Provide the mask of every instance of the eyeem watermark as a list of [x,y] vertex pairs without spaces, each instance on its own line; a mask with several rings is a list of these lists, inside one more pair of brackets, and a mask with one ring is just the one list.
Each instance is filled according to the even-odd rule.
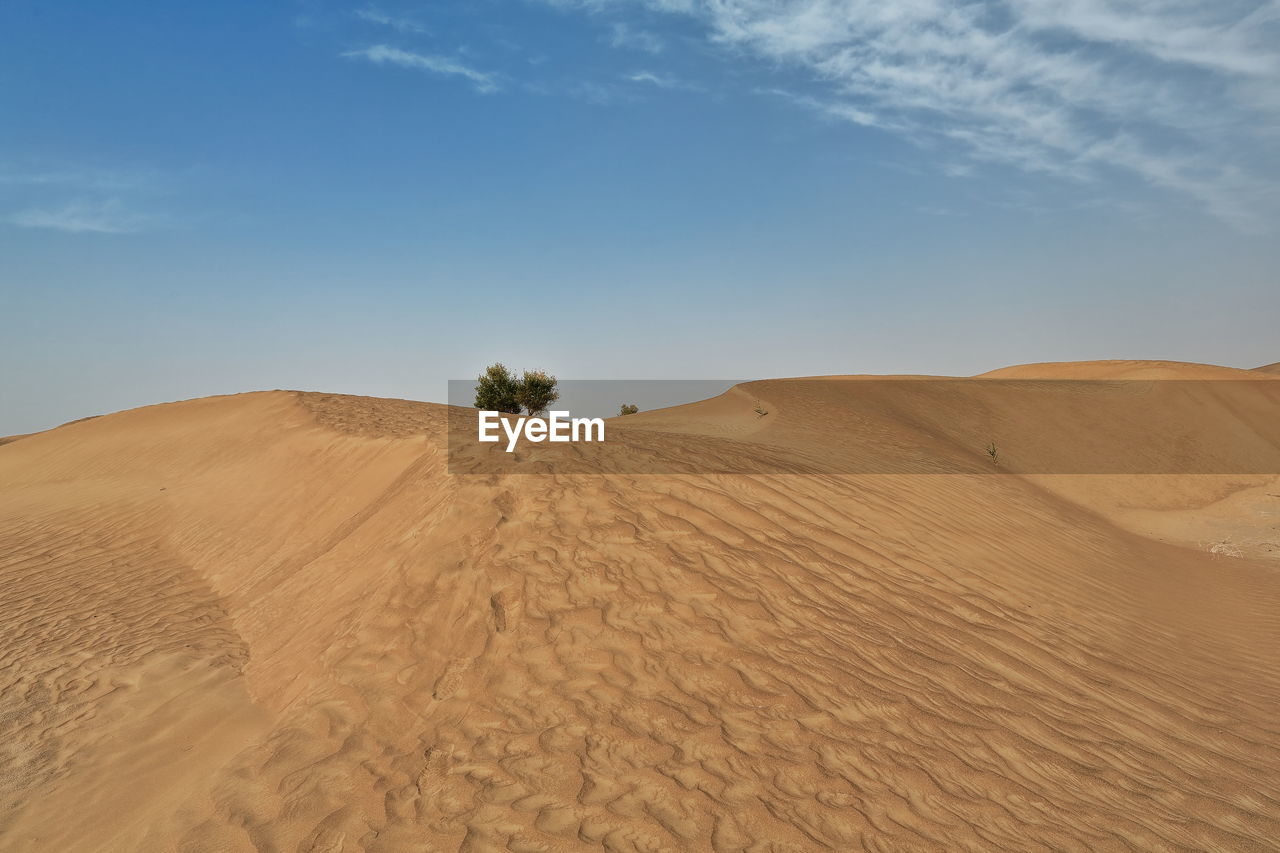
[[506,452],[513,453],[520,438],[536,443],[547,441],[560,443],[573,442],[603,442],[605,438],[605,424],[602,418],[572,418],[569,411],[550,411],[546,420],[534,417],[517,418],[513,416],[505,419],[499,411],[479,410],[478,415],[478,438],[480,442],[493,443],[501,441],[499,430],[507,436]]
[[488,410],[506,408],[495,404],[476,405],[476,379],[450,380],[447,419],[447,462],[450,475],[559,474],[896,474],[1215,474],[1276,476],[1280,467],[1280,379],[1182,380],[909,379],[836,377],[736,383],[730,380],[559,380],[557,411],[534,420]]

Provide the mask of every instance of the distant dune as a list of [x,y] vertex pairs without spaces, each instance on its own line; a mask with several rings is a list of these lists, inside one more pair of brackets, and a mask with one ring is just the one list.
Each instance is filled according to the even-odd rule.
[[1270,364],[1256,368],[1255,370],[1264,372],[1275,373],[1280,373],[1280,362]]
[[[444,405],[277,390],[154,406],[78,422],[0,446],[0,849],[7,851],[854,851],[1273,850],[1280,833],[1280,478],[1264,475],[892,474],[451,476],[446,469]],[[748,383],[711,400],[610,421],[616,452],[793,459],[799,471],[857,430],[849,464],[920,453],[971,465],[986,438],[968,424],[937,422],[933,401],[891,396],[850,416],[852,377]],[[1097,362],[1009,367],[985,379],[1273,379],[1256,372],[1168,362]],[[1204,397],[1189,410],[1263,453],[1258,413]],[[1135,454],[1154,439],[1133,433]]]
[[1156,360],[1099,360],[1101,361],[1039,363],[1002,368],[981,375],[988,378],[1029,378],[1086,380],[1145,379],[1200,380],[1249,379],[1251,371],[1201,364]]

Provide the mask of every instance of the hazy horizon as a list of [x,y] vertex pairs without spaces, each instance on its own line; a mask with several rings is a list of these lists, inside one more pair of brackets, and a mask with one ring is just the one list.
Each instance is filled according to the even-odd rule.
[[0,8],[0,109],[9,118],[0,146],[0,326],[7,368],[0,382],[0,436],[35,431],[73,419],[163,401],[276,387],[444,401],[446,383],[498,361],[577,379],[765,377],[852,373],[967,375],[1027,362],[1124,358],[1170,359],[1250,368],[1280,360],[1275,329],[1280,313],[1280,168],[1275,141],[1280,130],[1280,7],[1273,3],[990,2],[986,4],[655,0],[488,0],[478,3],[232,3],[164,10],[142,3],[56,7],[20,0]]

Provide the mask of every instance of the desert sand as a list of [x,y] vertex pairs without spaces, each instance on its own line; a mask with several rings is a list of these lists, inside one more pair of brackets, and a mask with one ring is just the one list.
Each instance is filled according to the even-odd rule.
[[[0,445],[0,849],[7,851],[876,851],[1273,850],[1280,848],[1280,478],[1266,475],[873,474],[449,475],[443,445],[443,405],[276,390],[166,404],[89,419]],[[799,466],[849,429],[842,396],[857,380],[751,382],[710,401],[630,416],[609,437],[621,451],[795,454]],[[1013,367],[988,377],[1235,379],[1280,382],[1273,373],[1161,362],[1101,362]],[[931,455],[972,452],[926,424],[926,412],[888,406],[862,436],[859,453],[893,453],[905,436],[932,435]],[[1226,424],[1257,416],[1223,407],[1203,414]]]

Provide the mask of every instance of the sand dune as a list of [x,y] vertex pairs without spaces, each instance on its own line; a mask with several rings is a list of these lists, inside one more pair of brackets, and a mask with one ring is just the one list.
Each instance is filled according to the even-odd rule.
[[[76,423],[0,446],[0,850],[359,851],[1270,850],[1280,833],[1280,477],[1249,475],[860,474],[449,475],[443,405],[291,392],[265,392],[148,407]],[[792,455],[801,471],[830,439],[848,434],[851,378],[754,382],[712,400],[610,422],[617,454]],[[968,465],[968,425],[951,434],[929,421],[928,401],[887,401],[862,421],[858,454],[926,452]],[[1265,374],[1166,361],[1012,367],[987,378],[1258,378]],[[1225,406],[1204,416],[1252,430],[1259,413]]]
[[1023,378],[1092,380],[1139,379],[1185,380],[1244,380],[1261,378],[1251,371],[1211,365],[1159,360],[1102,360],[1082,362],[1056,362],[1021,365],[998,369],[981,375],[987,378]]

